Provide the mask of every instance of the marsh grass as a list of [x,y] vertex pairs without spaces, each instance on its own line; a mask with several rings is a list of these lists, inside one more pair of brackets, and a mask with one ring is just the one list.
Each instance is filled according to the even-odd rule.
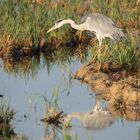
[[4,101],[1,101],[0,106],[0,138],[5,139],[11,138],[11,137],[15,136],[14,127],[13,128],[12,123],[13,121],[15,116],[15,112],[11,107],[11,106]]
[[[96,61],[99,63],[110,63],[114,62],[118,64],[121,68],[122,70],[126,69],[127,70],[132,70],[134,71],[138,69],[139,67],[140,61],[139,63],[140,53],[140,48],[136,46],[131,46],[131,44],[128,44],[126,47],[123,42],[121,42],[117,44],[114,44],[110,47],[106,45],[102,47],[104,48],[103,49],[100,57],[99,58],[97,54]],[[98,48],[96,46],[95,50],[96,48],[95,52],[97,52]]]
[[[39,2],[37,1],[28,0],[18,1],[4,0],[0,2],[0,13],[1,17],[0,26],[0,37],[1,47],[5,48],[10,45],[23,47],[24,48],[38,48],[39,44],[40,44],[41,40],[45,38],[49,44],[45,48],[49,48],[70,42],[74,40],[78,42],[78,39],[74,36],[75,30],[68,25],[63,26],[62,28],[47,34],[47,30],[59,19],[64,18],[71,18],[77,22],[75,23],[80,23],[80,17],[86,13],[98,12],[110,16],[125,33],[126,38],[122,38],[122,41],[118,43],[111,43],[108,40],[104,42],[108,46],[102,54],[100,58],[98,56],[96,59],[97,62],[101,63],[106,63],[115,61],[124,69],[126,68],[135,69],[139,66],[140,50],[140,26],[139,5],[137,5],[137,1],[133,0],[123,0],[125,1],[117,0],[107,0],[103,2],[100,0],[92,0],[84,1],[78,0],[66,1],[68,0],[57,1],[43,0]],[[96,42],[92,46],[94,47],[93,58],[97,54],[98,42]],[[92,38],[85,34],[82,41],[91,39]],[[88,46],[87,43],[89,43],[85,41],[84,46]]]

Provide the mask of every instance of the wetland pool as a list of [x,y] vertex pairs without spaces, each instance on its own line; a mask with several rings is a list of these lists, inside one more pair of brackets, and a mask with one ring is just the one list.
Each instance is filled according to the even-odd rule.
[[[40,56],[37,60],[29,60],[32,62],[26,63],[22,68],[22,65],[13,67],[7,66],[1,59],[0,64],[0,94],[4,94],[4,99],[9,101],[11,106],[16,112],[14,124],[16,133],[26,137],[30,140],[42,140],[46,138],[46,140],[49,135],[53,135],[53,139],[59,140],[60,139],[64,139],[64,130],[57,129],[52,126],[47,125],[39,120],[45,116],[46,101],[54,103],[54,92],[57,91],[58,95],[57,107],[59,110],[63,110],[66,115],[73,112],[87,112],[91,110],[95,107],[96,103],[96,95],[91,91],[90,86],[79,81],[75,79],[71,78],[80,67],[84,64],[78,57],[74,56],[70,57],[70,59],[63,61],[53,61],[45,60],[44,56]],[[65,131],[75,139],[75,135],[81,140],[86,140],[90,139],[99,140],[140,140],[140,121],[131,121],[121,117],[117,117],[112,125],[103,129],[96,130],[86,129],[79,120],[75,119],[72,122],[72,127]],[[103,106],[107,106],[107,101],[102,101]]]

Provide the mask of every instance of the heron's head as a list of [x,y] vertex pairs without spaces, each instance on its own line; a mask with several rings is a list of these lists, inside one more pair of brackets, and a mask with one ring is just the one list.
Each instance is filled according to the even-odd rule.
[[50,28],[47,32],[47,33],[51,32],[51,31],[56,29],[60,27],[64,24],[65,19],[61,19],[57,21],[54,26]]

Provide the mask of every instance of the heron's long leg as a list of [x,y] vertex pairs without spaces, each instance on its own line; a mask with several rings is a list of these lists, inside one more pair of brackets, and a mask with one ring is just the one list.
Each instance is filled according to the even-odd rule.
[[98,40],[99,40],[99,45],[98,54],[100,58],[101,51],[102,39],[100,36]]
[[[102,42],[102,38],[101,37],[97,35],[98,36],[96,36],[99,42],[99,46],[95,55],[91,63],[97,58],[98,58],[100,62],[101,47]],[[99,66],[98,71],[99,71],[101,66],[100,65],[102,64],[99,64]]]
[[98,55],[100,58],[101,49],[102,41],[102,37],[98,35],[96,35],[97,38],[99,42]]
[[100,71],[101,67],[101,49],[102,41],[102,37],[99,36],[98,38],[99,42],[98,55],[97,55],[99,62],[98,73]]
[[97,70],[99,72],[101,68],[101,49],[102,41],[102,37],[101,37],[97,35],[96,36],[99,42],[99,46],[96,53],[94,57],[90,63],[90,64],[94,62],[96,58],[98,58],[99,64]]

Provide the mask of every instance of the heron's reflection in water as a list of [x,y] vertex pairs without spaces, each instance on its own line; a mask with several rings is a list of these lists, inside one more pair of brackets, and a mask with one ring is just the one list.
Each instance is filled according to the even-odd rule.
[[84,127],[88,128],[89,129],[98,130],[106,128],[110,126],[114,123],[115,119],[115,116],[110,112],[106,110],[103,110],[100,104],[100,101],[97,101],[96,105],[93,109],[93,110],[90,111],[85,113],[75,112],[72,113],[66,116],[63,120],[65,124],[70,124],[70,122],[71,122],[73,118],[75,118],[81,121],[82,121]]

